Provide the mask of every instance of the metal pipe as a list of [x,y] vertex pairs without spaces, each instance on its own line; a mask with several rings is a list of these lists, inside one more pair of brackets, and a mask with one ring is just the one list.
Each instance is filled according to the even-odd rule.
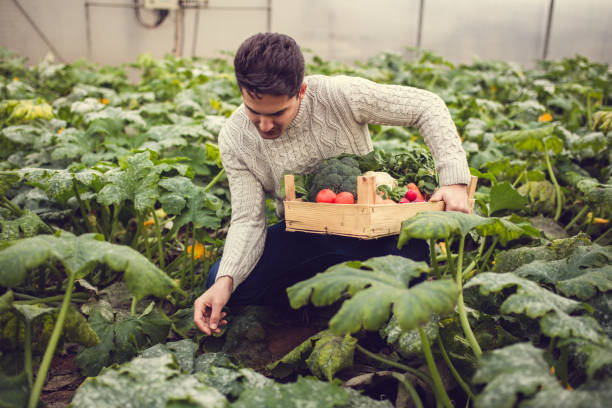
[[63,63],[66,63],[66,61],[57,50],[51,43],[50,41],[45,35],[39,28],[33,20],[17,0],[13,0],[13,2],[18,9],[28,22],[41,38],[57,59]]
[[542,57],[543,60],[547,59],[548,55],[550,40],[552,23],[553,19],[554,9],[554,0],[550,0],[548,13],[547,20],[545,36]]
[[417,48],[421,48],[422,42],[422,30],[425,0],[420,0],[419,5],[418,19],[417,28],[417,33],[416,46]]

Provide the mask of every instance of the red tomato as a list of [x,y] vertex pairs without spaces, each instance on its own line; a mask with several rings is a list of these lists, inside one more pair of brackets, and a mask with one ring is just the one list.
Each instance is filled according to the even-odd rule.
[[410,183],[405,186],[409,189],[408,190],[414,191],[417,195],[417,199],[421,199],[421,200],[425,201],[424,197],[420,191],[415,183]]
[[353,194],[349,192],[340,192],[335,198],[334,203],[341,204],[354,204],[355,200]]
[[405,198],[409,200],[410,201],[415,201],[417,198],[417,194],[415,191],[411,190],[407,190],[406,195],[405,193]]
[[323,189],[321,190],[320,190],[316,197],[316,202],[321,203],[333,203],[336,197],[336,194],[330,189]]

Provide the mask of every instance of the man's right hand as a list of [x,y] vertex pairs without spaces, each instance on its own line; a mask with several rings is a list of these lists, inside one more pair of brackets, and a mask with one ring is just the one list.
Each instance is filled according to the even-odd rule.
[[220,333],[220,329],[217,327],[227,324],[227,321],[223,319],[227,313],[221,311],[229,300],[232,293],[233,285],[233,279],[229,276],[223,276],[218,278],[216,282],[205,292],[194,301],[194,321],[196,325],[200,330],[208,335],[215,333]]

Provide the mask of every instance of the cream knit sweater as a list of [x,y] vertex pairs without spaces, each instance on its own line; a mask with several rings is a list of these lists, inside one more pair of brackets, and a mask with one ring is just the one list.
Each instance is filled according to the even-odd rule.
[[230,186],[232,213],[231,221],[217,278],[227,275],[232,276],[234,290],[245,280],[262,255],[266,234],[266,217],[265,194],[273,195],[282,214],[282,198],[279,193],[281,177],[286,173],[301,174],[313,171],[322,160],[343,153],[365,155],[373,149],[367,123],[403,126],[414,126],[418,128],[434,157],[441,185],[468,183],[470,176],[465,153],[447,107],[438,96],[430,92],[410,87],[391,85],[380,85],[362,78],[339,76],[334,77],[311,76],[305,78],[307,89],[296,116],[283,134],[274,140],[263,139],[248,118],[242,104],[232,115],[221,130],[219,137],[219,148]]

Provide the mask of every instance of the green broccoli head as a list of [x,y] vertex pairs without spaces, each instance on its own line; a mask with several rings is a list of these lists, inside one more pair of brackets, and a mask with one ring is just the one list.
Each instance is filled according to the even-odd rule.
[[361,175],[358,162],[351,157],[344,157],[340,158],[333,158],[324,160],[316,171],[312,175],[309,191],[308,200],[315,201],[317,193],[323,189],[330,189],[337,193],[344,191],[350,192],[356,197],[356,192],[357,176]]

